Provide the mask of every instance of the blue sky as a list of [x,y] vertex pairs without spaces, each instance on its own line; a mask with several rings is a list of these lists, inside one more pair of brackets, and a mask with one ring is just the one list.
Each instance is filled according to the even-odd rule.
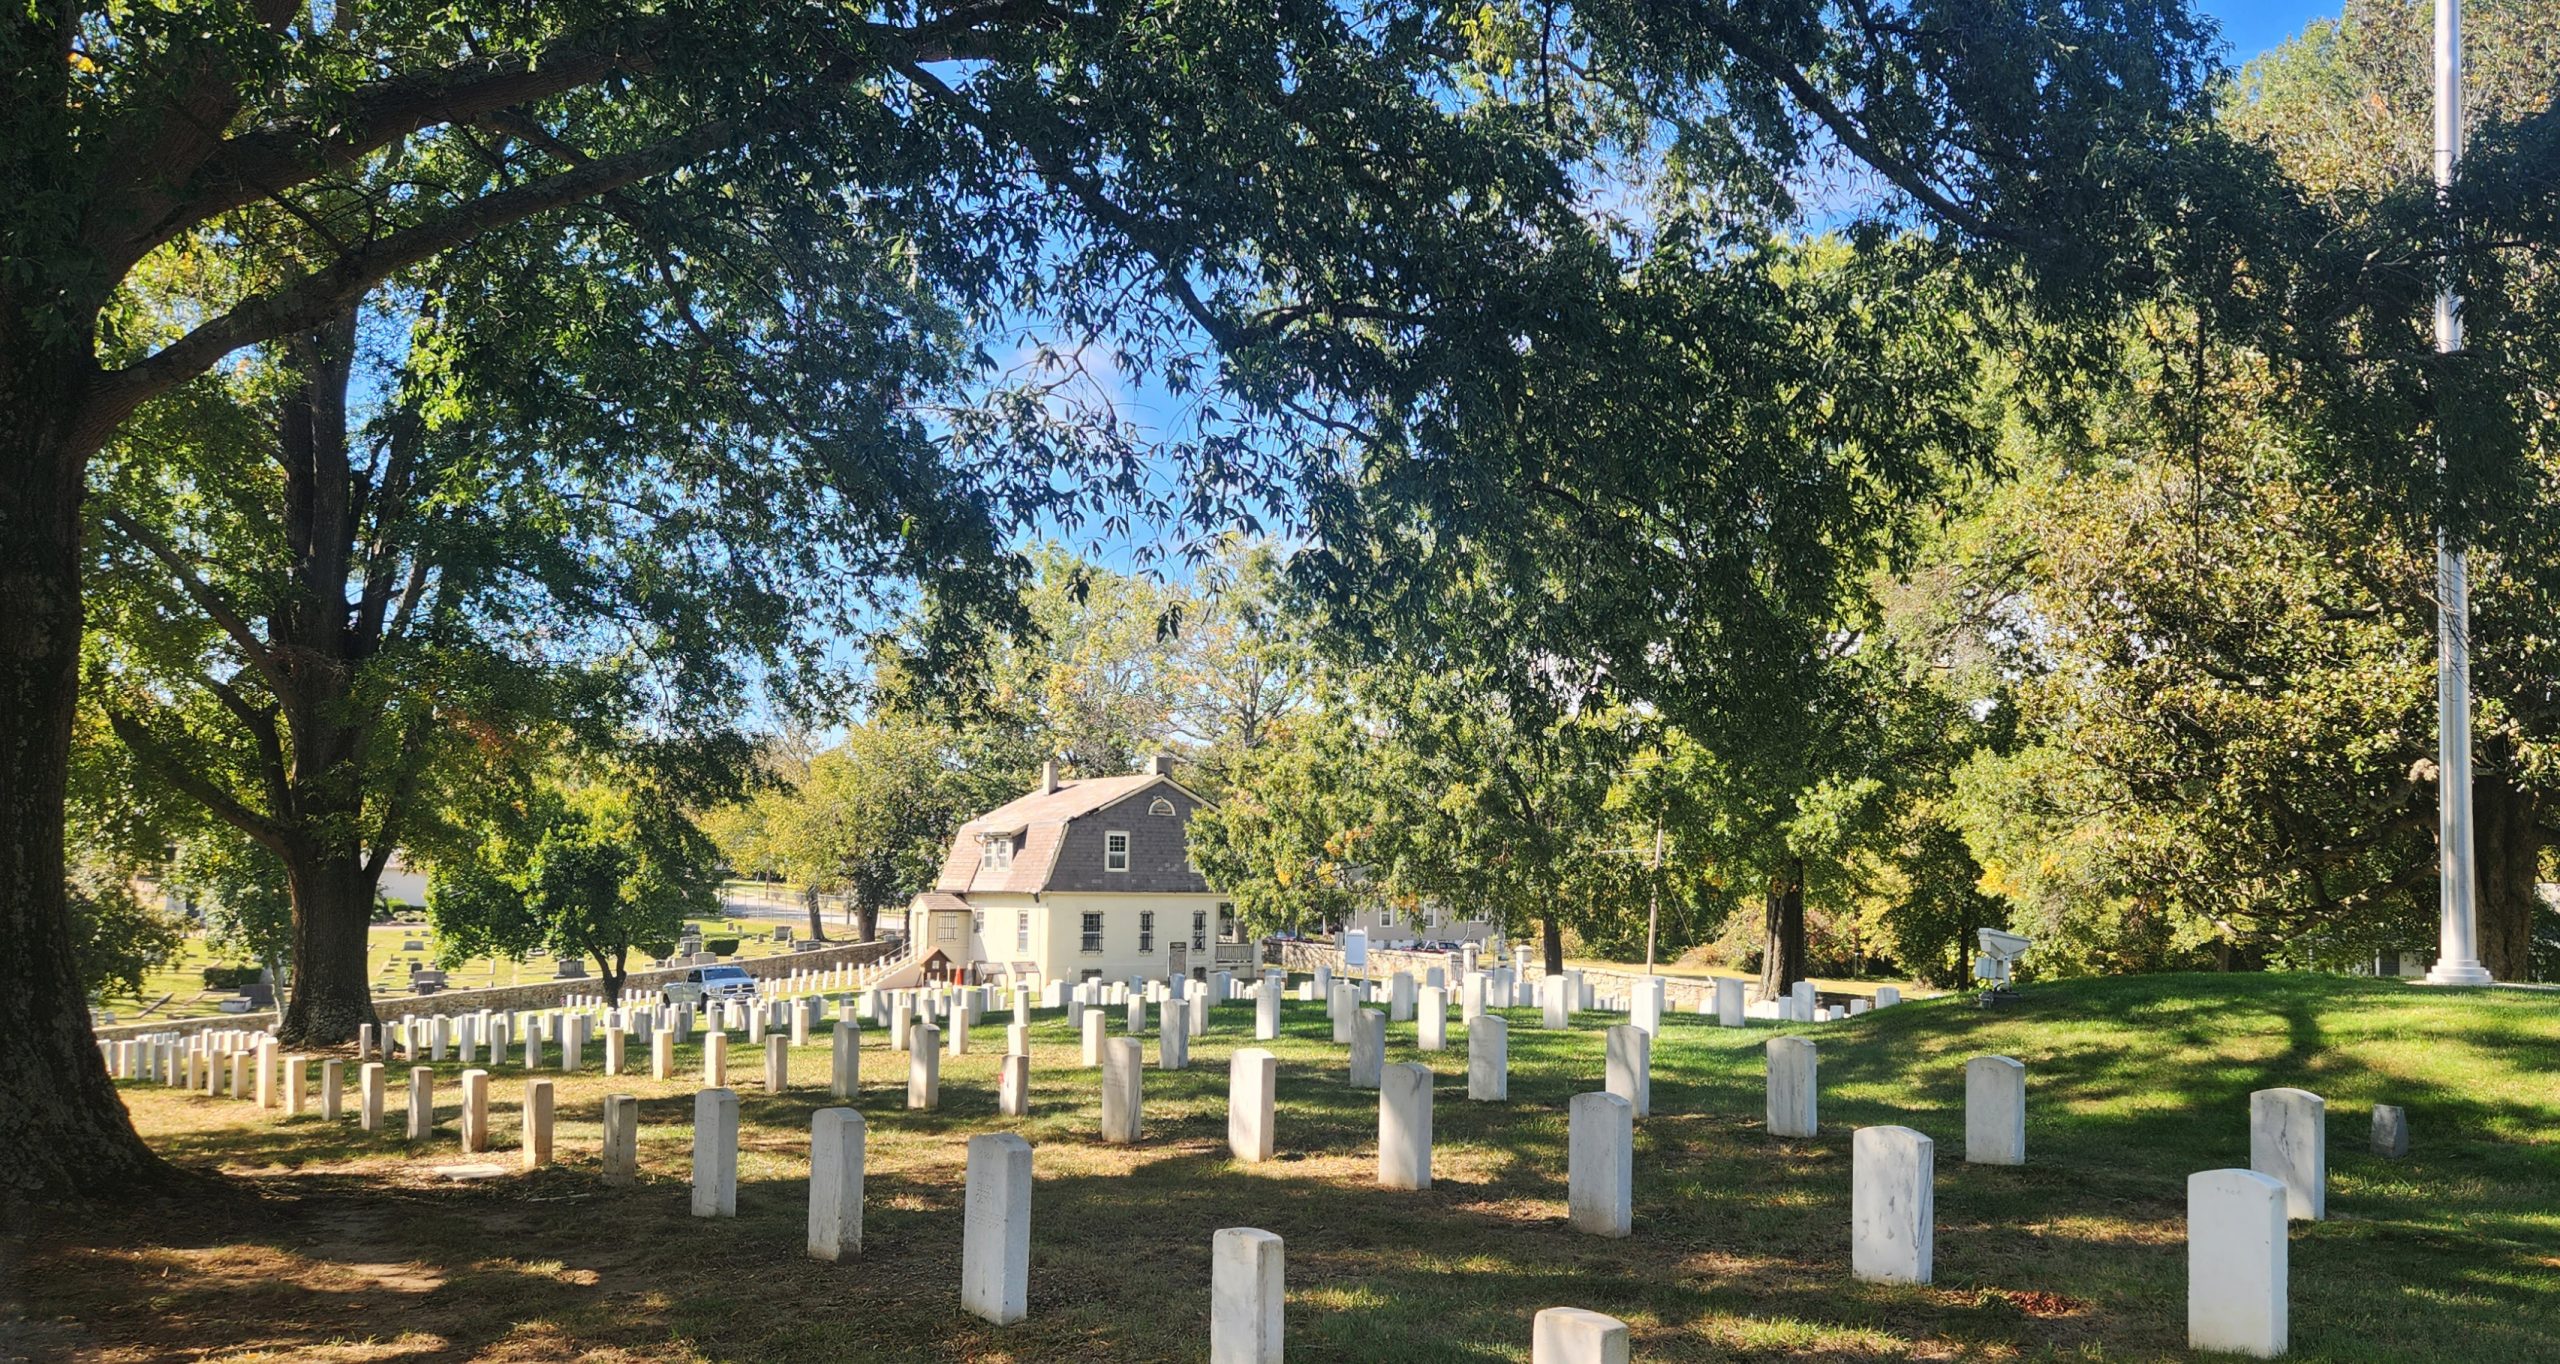
[[2230,45],[2229,59],[2234,67],[2301,31],[2312,19],[2337,17],[2343,7],[2339,0],[2201,0],[2198,7],[2221,24],[2226,42]]
[[[2228,63],[2234,69],[2302,31],[2313,20],[2339,16],[2344,0],[2194,0],[2198,8],[2220,24]],[[1054,538],[1104,566],[1126,571],[1140,566],[1176,578],[1188,572],[1175,554],[1163,553],[1151,564],[1141,564],[1143,547],[1169,552],[1179,539],[1141,521],[1115,534],[1090,523],[1072,532],[1050,522],[1034,532],[1036,538]],[[1145,377],[1120,374],[1106,353],[1086,356],[1094,380],[1083,397],[1113,402],[1125,418],[1158,433],[1182,425],[1186,406]],[[1009,363],[1022,364],[1030,359],[1027,351],[1017,351]]]

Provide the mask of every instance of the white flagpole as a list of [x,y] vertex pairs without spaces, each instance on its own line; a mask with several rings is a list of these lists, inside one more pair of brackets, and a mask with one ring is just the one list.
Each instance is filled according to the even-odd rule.
[[[2440,950],[2427,981],[2445,985],[2484,985],[2493,979],[2478,959],[2477,898],[2471,795],[2467,550],[2440,519],[2437,532],[2439,756]],[[2433,168],[2440,199],[2450,195],[2462,142],[2460,0],[2436,0]],[[2464,342],[2450,254],[2443,265],[2435,312],[2436,347],[2440,356],[2457,354]],[[2440,476],[2445,464],[2440,425],[2437,456]]]

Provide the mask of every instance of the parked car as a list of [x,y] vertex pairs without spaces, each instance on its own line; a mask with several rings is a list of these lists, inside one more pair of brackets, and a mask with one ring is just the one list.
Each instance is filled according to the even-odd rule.
[[758,997],[758,980],[739,966],[715,966],[696,967],[687,972],[681,983],[699,988],[699,999],[705,1002],[716,1002],[736,1000],[753,1001]]

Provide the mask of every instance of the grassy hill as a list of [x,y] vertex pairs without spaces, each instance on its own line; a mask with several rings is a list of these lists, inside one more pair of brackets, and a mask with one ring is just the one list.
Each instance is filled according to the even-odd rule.
[[[1280,1161],[1239,1167],[1224,1152],[1226,1058],[1251,1040],[1251,1005],[1225,1006],[1182,1074],[1146,1073],[1146,1141],[1130,1149],[1098,1142],[1098,1083],[1058,1014],[1035,1026],[1033,1117],[998,1118],[992,1077],[1007,1015],[977,1029],[972,1056],[945,1059],[940,1112],[902,1110],[903,1066],[870,1034],[861,1107],[871,1122],[866,1254],[841,1267],[801,1259],[809,1113],[828,1104],[824,1045],[794,1054],[792,1092],[766,1097],[746,1047],[732,1043],[745,1121],[738,1220],[699,1223],[685,1213],[693,1049],[680,1080],[562,1078],[558,1168],[457,1188],[431,1175],[454,1157],[451,1066],[437,1139],[411,1152],[395,1133],[261,1118],[246,1105],[128,1086],[138,1119],[164,1152],[241,1175],[262,1197],[52,1229],[29,1255],[30,1321],[50,1322],[38,1357],[774,1360],[1195,1360],[1206,1352],[1208,1239],[1218,1226],[1257,1225],[1286,1237],[1292,1360],[1525,1360],[1530,1315],[1545,1305],[1588,1306],[1632,1323],[1638,1359],[2183,1359],[2185,1175],[2245,1161],[2248,1092],[2296,1084],[2329,1099],[2330,1220],[2292,1233],[2295,1356],[2329,1360],[2560,1359],[2560,994],[2428,991],[2395,983],[2317,976],[2170,976],[2046,985],[1994,1013],[1953,997],[1804,1029],[1821,1047],[1822,1133],[1775,1141],[1762,1132],[1762,1047],[1776,1028],[1724,1031],[1678,1016],[1656,1048],[1653,1118],[1638,1123],[1635,1236],[1601,1242],[1564,1228],[1566,1099],[1600,1085],[1602,1014],[1547,1034],[1532,1009],[1512,1011],[1512,1102],[1466,1100],[1462,1032],[1446,1054],[1417,1055],[1410,1024],[1390,1028],[1390,1060],[1429,1060],[1437,1071],[1435,1188],[1396,1194],[1374,1188],[1375,1096],[1346,1088],[1320,1005],[1290,1002],[1281,1044]],[[963,1137],[1011,1126],[1036,1145],[1031,1320],[997,1331],[956,1312]],[[1938,1140],[1936,1281],[1926,1288],[1861,1285],[1848,1276],[1850,1131],[1884,1121],[1914,1126]],[[1962,1062],[1993,1051],[2028,1065],[2029,1165],[2015,1170],[1962,1164]],[[642,1183],[610,1189],[595,1179],[598,1102],[609,1088],[643,1097]],[[2379,1100],[2409,1109],[2413,1152],[2400,1162],[2367,1154],[2368,1107]],[[498,1070],[496,1140],[511,1152],[519,1072]]]

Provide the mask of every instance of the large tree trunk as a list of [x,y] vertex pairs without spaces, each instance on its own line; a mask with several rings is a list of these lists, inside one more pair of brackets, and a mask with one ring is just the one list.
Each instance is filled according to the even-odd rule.
[[1561,974],[1565,970],[1560,920],[1550,915],[1541,919],[1542,948],[1546,974],[1552,976]]
[[65,899],[63,821],[83,619],[79,567],[80,510],[87,454],[97,441],[76,425],[88,369],[85,336],[71,338],[73,349],[36,343],[45,323],[32,324],[0,297],[0,822],[0,1067],[0,1225],[31,1226],[23,1200],[127,1192],[162,1182],[170,1173],[137,1136],[99,1054],[71,947]]
[[808,918],[810,939],[817,941],[828,941],[823,922],[820,892],[817,885],[811,884],[804,888],[804,905]]
[[1797,981],[1805,978],[1807,966],[1807,934],[1803,901],[1805,870],[1802,858],[1791,858],[1769,884],[1764,904],[1764,959],[1761,977],[1761,998],[1774,999],[1788,992]]
[[856,911],[859,918],[860,942],[872,942],[878,940],[878,929],[879,911],[878,907],[867,902],[858,904]]
[[291,808],[267,812],[301,831],[285,859],[293,890],[295,969],[291,1002],[283,1014],[280,1038],[297,1046],[327,1046],[353,1041],[363,1025],[375,1023],[367,952],[377,877],[366,862],[366,760],[386,721],[378,706],[357,694],[361,663],[380,645],[379,628],[348,602],[357,477],[349,453],[347,394],[355,343],[356,313],[348,313],[285,341],[284,356],[301,381],[284,392],[278,415],[279,462],[284,472],[283,520],[296,589],[274,615],[272,645],[289,682],[278,697],[291,739],[291,761],[282,783],[292,791]]
[[2476,777],[2473,784],[2474,847],[2477,870],[2478,953],[2483,966],[2500,982],[2529,980],[2532,918],[2540,903],[2537,888],[2543,840],[2538,821],[2538,804],[2531,794],[2509,784],[2500,773]]
[[2235,941],[2225,937],[2217,941],[2215,950],[2217,969],[2226,972],[2256,972],[2265,970],[2265,949],[2261,943]]
[[293,908],[294,969],[289,1000],[280,1017],[279,1040],[295,1046],[333,1046],[355,1040],[362,1026],[379,1022],[372,1000],[368,950],[375,882],[353,849],[286,858]]

